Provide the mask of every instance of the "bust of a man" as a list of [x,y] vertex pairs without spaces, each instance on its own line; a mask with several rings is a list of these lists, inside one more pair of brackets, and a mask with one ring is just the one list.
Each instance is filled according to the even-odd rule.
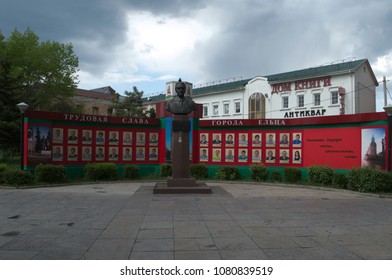
[[175,84],[175,89],[177,96],[173,97],[171,100],[167,101],[165,106],[165,110],[170,112],[176,115],[186,115],[190,113],[195,110],[196,106],[195,102],[193,101],[191,97],[187,96],[185,96],[186,89],[186,85],[180,78],[176,85]]

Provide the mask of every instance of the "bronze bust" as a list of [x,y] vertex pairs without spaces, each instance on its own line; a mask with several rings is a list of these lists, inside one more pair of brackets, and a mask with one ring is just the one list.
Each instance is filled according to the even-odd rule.
[[175,84],[175,89],[177,96],[173,97],[171,100],[167,101],[165,106],[165,110],[170,112],[176,115],[186,115],[190,113],[195,110],[196,106],[195,102],[193,101],[191,97],[187,96],[185,96],[186,89],[186,85],[180,78],[176,85]]

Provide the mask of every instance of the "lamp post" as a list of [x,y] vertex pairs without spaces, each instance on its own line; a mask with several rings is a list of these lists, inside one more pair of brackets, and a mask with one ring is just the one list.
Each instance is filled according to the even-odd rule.
[[20,130],[20,154],[21,152],[20,166],[21,170],[24,170],[24,130],[24,114],[27,109],[28,109],[29,105],[23,102],[20,103],[16,105],[19,109],[21,113]]
[[392,105],[390,104],[383,108],[387,114],[388,118],[388,145],[387,149],[388,153],[387,158],[387,171],[390,172],[391,170],[391,159],[392,141]]

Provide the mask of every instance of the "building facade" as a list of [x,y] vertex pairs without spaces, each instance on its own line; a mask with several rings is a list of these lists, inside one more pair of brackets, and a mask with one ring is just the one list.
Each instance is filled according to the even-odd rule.
[[[352,61],[310,68],[272,75],[258,76],[251,79],[243,79],[216,85],[193,89],[192,96],[196,103],[203,104],[203,119],[281,119],[365,113],[376,111],[376,89],[378,83],[367,58]],[[145,106],[150,108],[165,100],[165,95],[160,95],[145,100]]]

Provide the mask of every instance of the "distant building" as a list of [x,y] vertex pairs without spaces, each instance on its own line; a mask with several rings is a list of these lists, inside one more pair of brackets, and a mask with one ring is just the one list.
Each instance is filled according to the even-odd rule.
[[[367,59],[362,59],[276,74],[256,77],[249,79],[241,79],[192,89],[192,96],[195,102],[202,105],[202,116],[206,119],[264,119],[303,118],[307,117],[365,113],[376,111],[376,89],[378,82]],[[160,104],[165,101],[167,93],[143,99],[146,108],[155,108],[159,112]],[[166,88],[171,85],[176,82],[168,82]]]
[[76,89],[76,94],[73,98],[76,105],[82,108],[84,114],[95,115],[103,115],[107,116],[112,114],[113,102],[115,98],[115,90],[109,86],[90,90],[80,89]]

